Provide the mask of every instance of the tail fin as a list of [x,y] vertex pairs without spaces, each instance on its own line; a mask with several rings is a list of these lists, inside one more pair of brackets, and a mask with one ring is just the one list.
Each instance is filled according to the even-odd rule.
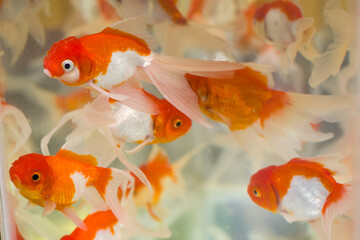
[[322,223],[324,232],[327,238],[327,239],[331,240],[332,225],[334,218],[338,215],[344,214],[350,209],[353,204],[352,205],[352,200],[350,192],[351,190],[349,185],[339,184],[335,187],[335,188],[333,192],[329,195],[323,207],[322,212]]
[[[134,184],[135,180],[130,174],[129,172],[111,168],[111,175],[110,179],[107,183],[103,196],[106,203],[119,221],[123,225],[125,229],[137,235],[144,235],[156,237],[160,237],[166,238],[171,235],[170,231],[166,228],[161,230],[154,230],[148,229],[144,227],[137,221],[136,216],[136,208],[133,202],[132,195],[133,197]],[[103,182],[98,182],[95,187],[96,187],[101,195],[104,189]],[[121,192],[127,194],[121,194],[121,198],[119,198],[118,192],[121,188]],[[99,176],[99,179],[105,179],[105,177]],[[105,170],[103,175],[107,174]]]
[[355,105],[351,97],[341,96],[311,95],[294,93],[286,93],[286,97],[277,100],[273,99],[267,103],[272,104],[279,101],[282,106],[277,108],[272,111],[268,111],[270,106],[265,105],[261,120],[256,122],[249,128],[244,131],[239,131],[235,132],[237,139],[242,143],[246,145],[256,145],[248,149],[243,148],[251,154],[258,154],[260,148],[257,145],[258,142],[250,143],[247,137],[251,136],[251,139],[259,141],[264,145],[268,145],[282,158],[285,160],[300,156],[296,153],[302,149],[302,142],[320,142],[329,139],[333,136],[332,133],[323,133],[316,130],[311,126],[311,123],[316,123],[323,120],[333,122],[339,121],[336,117],[339,111],[351,110]]
[[178,109],[190,118],[206,127],[211,127],[203,117],[198,102],[197,95],[193,92],[184,76],[187,73],[192,73],[199,76],[210,76],[219,78],[223,75],[233,74],[234,70],[243,68],[243,64],[218,61],[211,61],[191,59],[171,57],[170,56],[154,55],[154,58],[149,66],[144,69],[156,87],[167,100]]
[[[27,141],[31,133],[31,129],[29,124],[25,116],[20,110],[13,106],[6,104],[2,104],[2,117],[7,124],[7,126],[12,132],[15,136],[15,145],[13,149],[10,154],[11,155],[13,154],[21,148],[23,144]],[[4,118],[9,115],[12,115],[16,122],[16,123],[15,127],[12,120],[8,121]],[[17,130],[19,129],[20,131]]]
[[[99,166],[98,171],[99,171],[98,180],[94,184],[94,185],[98,192],[102,197],[107,205],[116,216],[121,216],[123,213],[119,210],[119,206],[124,202],[127,201],[128,196],[131,196],[133,191],[134,187],[134,179],[129,172],[123,170],[112,168],[100,168]],[[119,200],[118,193],[119,188],[124,193],[130,192],[131,194],[124,194]],[[88,196],[86,197],[91,198],[91,192],[87,192]]]
[[320,219],[310,222],[311,226],[319,236],[321,239],[332,240],[337,240],[341,239],[352,240],[356,239],[354,235],[355,235],[354,221],[349,217],[347,216],[342,215],[334,218],[332,225],[331,232],[331,236],[327,237],[324,232],[321,219]]
[[314,67],[311,76],[309,80],[309,84],[314,88],[331,76],[334,76],[338,74],[341,66],[344,59],[349,46],[354,40],[355,18],[345,11],[336,6],[331,1],[325,6],[324,16],[331,29],[333,33],[334,42],[333,42],[328,46],[326,51],[318,57],[313,60]]

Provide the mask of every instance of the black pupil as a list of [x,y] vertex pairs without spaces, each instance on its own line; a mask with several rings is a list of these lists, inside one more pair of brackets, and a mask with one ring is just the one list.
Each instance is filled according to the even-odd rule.
[[176,127],[180,127],[181,125],[181,121],[177,121],[176,123]]
[[255,196],[259,194],[258,193],[257,190],[254,190],[254,194]]
[[35,181],[39,179],[39,175],[37,174],[33,174],[32,179]]
[[64,66],[65,69],[70,69],[71,66],[70,63],[65,63]]

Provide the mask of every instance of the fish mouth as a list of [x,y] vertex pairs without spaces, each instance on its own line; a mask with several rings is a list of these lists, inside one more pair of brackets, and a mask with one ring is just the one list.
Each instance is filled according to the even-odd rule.
[[48,69],[44,69],[43,71],[47,76],[52,78],[52,76],[49,70]]

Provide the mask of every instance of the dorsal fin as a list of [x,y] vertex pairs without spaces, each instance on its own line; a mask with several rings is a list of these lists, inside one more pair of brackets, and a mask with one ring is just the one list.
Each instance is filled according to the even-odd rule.
[[70,159],[85,163],[93,166],[97,166],[97,161],[95,157],[89,154],[90,155],[80,155],[71,151],[64,149],[60,149],[56,155],[58,157]]
[[100,32],[103,33],[113,35],[123,36],[124,37],[128,37],[134,39],[142,45],[147,46],[145,47],[149,48],[148,43],[144,40],[143,39],[136,36],[132,34],[116,29],[115,29],[111,27],[107,27],[102,31]]
[[116,30],[126,33],[144,41],[148,47],[152,50],[155,50],[158,46],[157,42],[154,37],[150,34],[148,33],[147,28],[147,24],[151,24],[150,17],[146,15],[142,15],[137,17],[127,18],[122,20],[115,23],[109,27],[103,30],[104,33]]
[[304,160],[314,162],[321,164],[326,168],[333,172],[333,176],[337,182],[342,183],[349,182],[352,178],[349,167],[345,164],[344,163],[347,159],[349,157],[344,157],[343,154],[339,153],[332,153],[334,154],[330,154],[322,156],[307,158],[302,158],[302,160]]

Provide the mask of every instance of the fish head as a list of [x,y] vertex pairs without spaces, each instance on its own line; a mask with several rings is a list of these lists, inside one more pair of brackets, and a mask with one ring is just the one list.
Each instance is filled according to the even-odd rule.
[[276,166],[270,166],[260,170],[251,177],[249,185],[247,190],[249,195],[253,202],[262,207],[273,212],[276,212],[279,203],[278,198],[276,191],[273,186],[271,180],[273,171],[275,170]]
[[41,194],[45,190],[50,187],[53,182],[53,177],[51,169],[43,155],[35,153],[31,153],[20,157],[20,158],[13,163],[10,169],[10,176],[11,180],[16,187],[23,196],[29,200],[33,200],[41,198]]
[[276,45],[277,47],[286,46],[291,43],[295,41],[295,37],[293,33],[293,23],[299,19],[303,18],[302,14],[301,9],[296,5],[290,1],[278,0],[268,3],[266,3],[258,8],[255,12],[253,16],[253,28],[258,35],[265,40],[271,43]]
[[172,141],[182,136],[188,132],[191,127],[192,123],[191,119],[184,114],[172,105],[166,100],[162,98],[160,105],[160,113],[156,116],[154,124],[154,135],[158,141],[163,143]]
[[54,44],[47,53],[47,55],[44,59],[44,73],[50,77],[54,78],[59,80],[66,85],[73,86],[78,86],[83,84],[92,79],[90,75],[92,66],[92,62],[84,48],[83,48],[79,39],[75,37],[69,37]]

